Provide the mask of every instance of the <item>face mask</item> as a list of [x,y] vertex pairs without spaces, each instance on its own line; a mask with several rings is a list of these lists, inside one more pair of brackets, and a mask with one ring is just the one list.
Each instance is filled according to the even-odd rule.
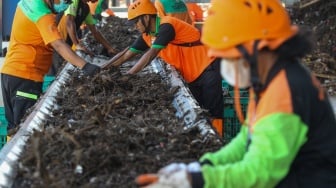
[[57,14],[58,13],[63,12],[65,10],[69,7],[69,4],[64,2],[64,0],[60,0],[60,3],[58,4],[53,4],[53,8]]
[[[230,85],[234,86],[237,84],[239,88],[246,88],[250,86],[251,85],[250,80],[250,67],[244,65],[245,60],[242,58],[235,60],[223,59],[221,60],[220,71],[220,72],[222,76]],[[238,74],[238,83],[237,83],[236,78],[236,74]],[[237,71],[236,69],[237,66]]]

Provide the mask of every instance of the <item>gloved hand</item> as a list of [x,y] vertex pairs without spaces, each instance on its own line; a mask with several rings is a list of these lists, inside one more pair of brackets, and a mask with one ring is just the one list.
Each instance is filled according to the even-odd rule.
[[177,171],[182,170],[186,170],[188,172],[199,172],[201,170],[201,166],[199,162],[195,161],[188,164],[182,163],[173,163],[166,166],[161,169],[160,169],[158,173],[161,175],[166,174],[170,174]]
[[86,63],[81,70],[82,70],[84,74],[88,76],[92,76],[99,72],[102,69],[98,66],[90,63]]
[[190,176],[187,170],[179,170],[169,174],[158,175],[158,180],[147,186],[141,188],[192,188],[189,175]]

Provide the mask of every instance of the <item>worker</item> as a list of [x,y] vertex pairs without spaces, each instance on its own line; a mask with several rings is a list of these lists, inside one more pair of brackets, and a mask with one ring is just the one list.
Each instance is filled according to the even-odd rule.
[[[59,15],[62,15],[58,24],[58,28],[62,36],[69,45],[73,47],[71,49],[81,51],[91,56],[96,55],[86,47],[81,41],[82,35],[82,31],[88,28],[91,32],[96,40],[104,46],[103,53],[107,56],[112,56],[116,54],[116,50],[112,47],[103,35],[97,30],[95,25],[98,21],[91,16],[88,4],[88,2],[97,2],[97,0],[72,0],[73,3],[63,12]],[[58,54],[54,54],[54,59],[52,65],[49,70],[47,76],[55,76],[62,66],[61,61],[62,63],[62,58]],[[83,26],[83,28],[80,27]]]
[[[299,60],[311,50],[311,40],[309,35],[297,26],[293,25],[285,9],[278,0],[213,0],[206,20],[203,27],[202,41],[210,47],[209,55],[221,57],[221,70],[223,77],[227,79],[228,83],[237,88],[251,85],[247,118],[244,122],[238,135],[228,144],[217,151],[204,154],[198,162],[184,163],[172,163],[159,170],[157,178],[151,178],[154,182],[146,188],[171,187],[187,188],[196,187],[214,187],[219,188],[256,187],[260,188],[279,187],[313,188],[318,187],[331,188],[336,186],[336,125],[335,116],[326,94],[318,80]],[[146,174],[137,178],[139,183],[146,183]]]
[[191,18],[186,5],[182,0],[173,0],[175,1],[167,0],[155,0],[154,5],[155,3],[155,8],[157,9],[157,13],[159,18],[166,16],[171,16],[186,22],[190,24],[193,24],[192,19],[193,18]]
[[8,130],[12,129],[18,126],[27,109],[34,105],[42,92],[42,84],[44,75],[46,74],[51,64],[53,48],[66,60],[83,71],[87,75],[94,75],[100,68],[96,65],[88,63],[83,59],[78,56],[71,50],[70,46],[65,43],[57,29],[56,22],[56,14],[65,10],[70,4],[72,0],[19,0],[13,21],[10,41],[7,54],[4,61],[1,71],[1,83],[3,99],[5,111],[5,116],[8,122]]
[[103,17],[115,16],[114,12],[110,9],[108,7],[108,2],[105,0],[99,0],[95,2],[91,2],[89,1],[88,3],[90,10],[91,15],[97,20],[101,21],[102,19],[103,14],[105,16]]
[[62,36],[66,41],[69,45],[73,45],[75,50],[81,50],[91,55],[95,55],[82,44],[80,39],[78,38],[77,33],[82,23],[84,22],[91,32],[96,40],[104,46],[110,56],[116,54],[116,50],[112,47],[102,34],[97,30],[95,24],[98,22],[92,16],[87,2],[95,2],[98,0],[73,0],[73,3],[67,8],[58,25],[58,28]]
[[128,11],[128,20],[135,23],[137,28],[142,34],[130,47],[116,55],[117,58],[113,58],[108,61],[108,67],[120,65],[136,55],[140,53],[145,52],[139,60],[127,73],[134,74],[140,71],[155,58],[158,56],[168,63],[175,67],[180,73],[188,85],[194,97],[203,108],[209,110],[214,127],[222,128],[223,106],[223,100],[221,84],[221,77],[219,73],[219,59],[207,56],[207,48],[200,43],[200,32],[191,25],[174,17],[164,16],[158,19],[157,15],[157,11],[153,4],[148,0],[138,0],[129,6]]

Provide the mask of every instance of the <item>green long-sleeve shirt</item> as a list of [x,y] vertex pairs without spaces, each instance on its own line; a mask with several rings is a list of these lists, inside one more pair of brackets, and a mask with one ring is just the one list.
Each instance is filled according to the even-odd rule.
[[300,147],[307,141],[307,126],[302,122],[298,116],[291,114],[276,113],[265,117],[259,121],[255,127],[252,137],[253,140],[247,151],[248,130],[247,126],[243,126],[239,134],[227,145],[217,152],[205,154],[200,161],[210,160],[214,166],[205,165],[201,168],[205,182],[205,188],[223,187],[228,188],[259,187],[274,187],[288,172],[291,164]]
[[251,90],[246,122],[237,136],[230,143],[214,153],[207,153],[201,157],[200,162],[209,161],[202,166],[202,175],[205,188],[236,188],[255,187],[259,188],[280,187],[313,187],[336,187],[336,125],[335,116],[327,96],[320,86],[318,80],[303,67],[299,62],[283,61],[276,64],[271,70],[273,76],[269,76],[263,91],[258,96],[256,101],[253,90]]

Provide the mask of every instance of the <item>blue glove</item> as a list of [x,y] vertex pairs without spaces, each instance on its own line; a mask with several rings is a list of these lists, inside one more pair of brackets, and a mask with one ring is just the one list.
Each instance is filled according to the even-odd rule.
[[90,76],[92,76],[99,72],[100,72],[101,68],[98,66],[90,63],[86,63],[82,69],[81,69],[85,75]]

